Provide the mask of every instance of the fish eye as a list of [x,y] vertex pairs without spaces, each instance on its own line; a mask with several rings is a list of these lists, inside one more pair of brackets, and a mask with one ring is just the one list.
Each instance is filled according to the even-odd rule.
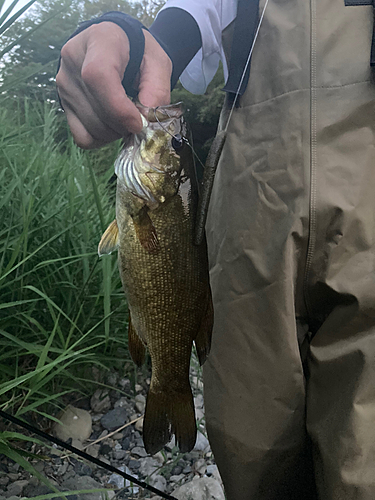
[[179,134],[175,134],[177,135],[174,135],[171,142],[173,149],[177,152],[178,152],[182,149],[184,145],[184,141],[181,135]]

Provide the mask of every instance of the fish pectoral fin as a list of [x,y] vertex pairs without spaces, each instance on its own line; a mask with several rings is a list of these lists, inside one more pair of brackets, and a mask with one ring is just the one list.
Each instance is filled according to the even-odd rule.
[[211,290],[209,287],[207,295],[207,304],[205,313],[202,318],[201,324],[197,335],[194,341],[200,365],[203,365],[210,351],[211,345],[212,331],[213,327],[214,313],[212,299]]
[[98,253],[99,257],[103,255],[110,254],[118,248],[119,240],[119,232],[117,223],[116,218],[108,227],[103,234],[98,246]]
[[186,389],[177,393],[169,393],[163,390],[155,390],[151,381],[150,389],[147,398],[143,429],[143,438],[146,451],[150,454],[154,454],[161,450],[165,444],[169,442],[173,433],[175,434],[177,443],[181,452],[186,453],[192,450],[196,441],[196,425],[193,398],[189,383],[186,385]]
[[133,326],[131,321],[131,317],[129,315],[128,336],[128,349],[130,353],[132,359],[135,364],[139,367],[144,363],[145,359],[146,349],[144,344],[140,338],[137,334]]
[[144,248],[150,253],[154,253],[160,250],[160,246],[159,241],[157,235],[156,230],[148,213],[148,207],[143,207],[138,213],[137,215],[132,217],[135,230],[139,241],[143,248]]

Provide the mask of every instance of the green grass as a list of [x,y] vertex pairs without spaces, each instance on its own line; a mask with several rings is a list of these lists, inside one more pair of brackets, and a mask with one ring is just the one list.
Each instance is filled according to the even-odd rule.
[[69,390],[87,390],[92,379],[90,368],[97,364],[102,372],[108,367],[121,366],[129,359],[126,343],[126,305],[119,278],[115,256],[97,259],[97,245],[104,229],[114,217],[114,202],[109,180],[113,172],[112,166],[116,148],[112,147],[99,154],[80,151],[70,139],[65,144],[57,144],[55,140],[59,132],[56,111],[48,102],[43,105],[26,101],[15,106],[5,106],[0,113],[0,408],[20,415],[30,412],[48,415],[60,404],[61,397]]

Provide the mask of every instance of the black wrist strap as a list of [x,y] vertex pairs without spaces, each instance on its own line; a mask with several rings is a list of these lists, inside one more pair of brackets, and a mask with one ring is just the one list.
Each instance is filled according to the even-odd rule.
[[[122,82],[122,84],[128,96],[132,97],[136,97],[138,93],[135,83],[136,77],[139,71],[142,60],[144,55],[145,41],[143,29],[148,30],[141,22],[127,14],[116,11],[112,11],[102,15],[102,16],[91,20],[82,22],[77,29],[72,35],[69,40],[89,27],[102,22],[112,22],[118,25],[127,34],[129,41],[129,62],[126,68]],[[60,64],[59,60],[57,71],[59,70]]]
[[238,93],[239,97],[244,94],[248,83],[250,71],[250,64],[248,64],[240,89],[239,86],[255,36],[256,29],[259,19],[259,0],[239,0],[238,3],[237,15],[235,20],[234,31],[229,68],[229,77],[223,90],[233,97]]

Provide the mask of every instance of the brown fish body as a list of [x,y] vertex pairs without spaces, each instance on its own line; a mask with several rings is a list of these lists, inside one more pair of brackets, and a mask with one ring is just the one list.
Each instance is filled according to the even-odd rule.
[[[149,453],[157,453],[169,440],[174,432],[181,451],[191,451],[197,438],[193,399],[189,381],[189,369],[192,346],[194,341],[202,364],[209,350],[213,318],[212,302],[209,283],[206,240],[199,245],[193,244],[198,198],[198,191],[191,149],[184,143],[176,153],[171,144],[172,135],[185,133],[180,108],[168,107],[168,116],[177,109],[175,118],[171,121],[161,114],[160,118],[147,125],[156,133],[145,139],[142,165],[152,163],[154,168],[147,167],[137,173],[135,183],[140,182],[143,188],[130,187],[119,178],[117,187],[116,216],[118,232],[119,269],[130,312],[129,339],[129,349],[134,361],[138,364],[143,363],[145,344],[149,351],[152,363],[152,378],[147,400],[143,432],[145,447]],[[140,196],[145,185],[152,192],[145,203]]]

